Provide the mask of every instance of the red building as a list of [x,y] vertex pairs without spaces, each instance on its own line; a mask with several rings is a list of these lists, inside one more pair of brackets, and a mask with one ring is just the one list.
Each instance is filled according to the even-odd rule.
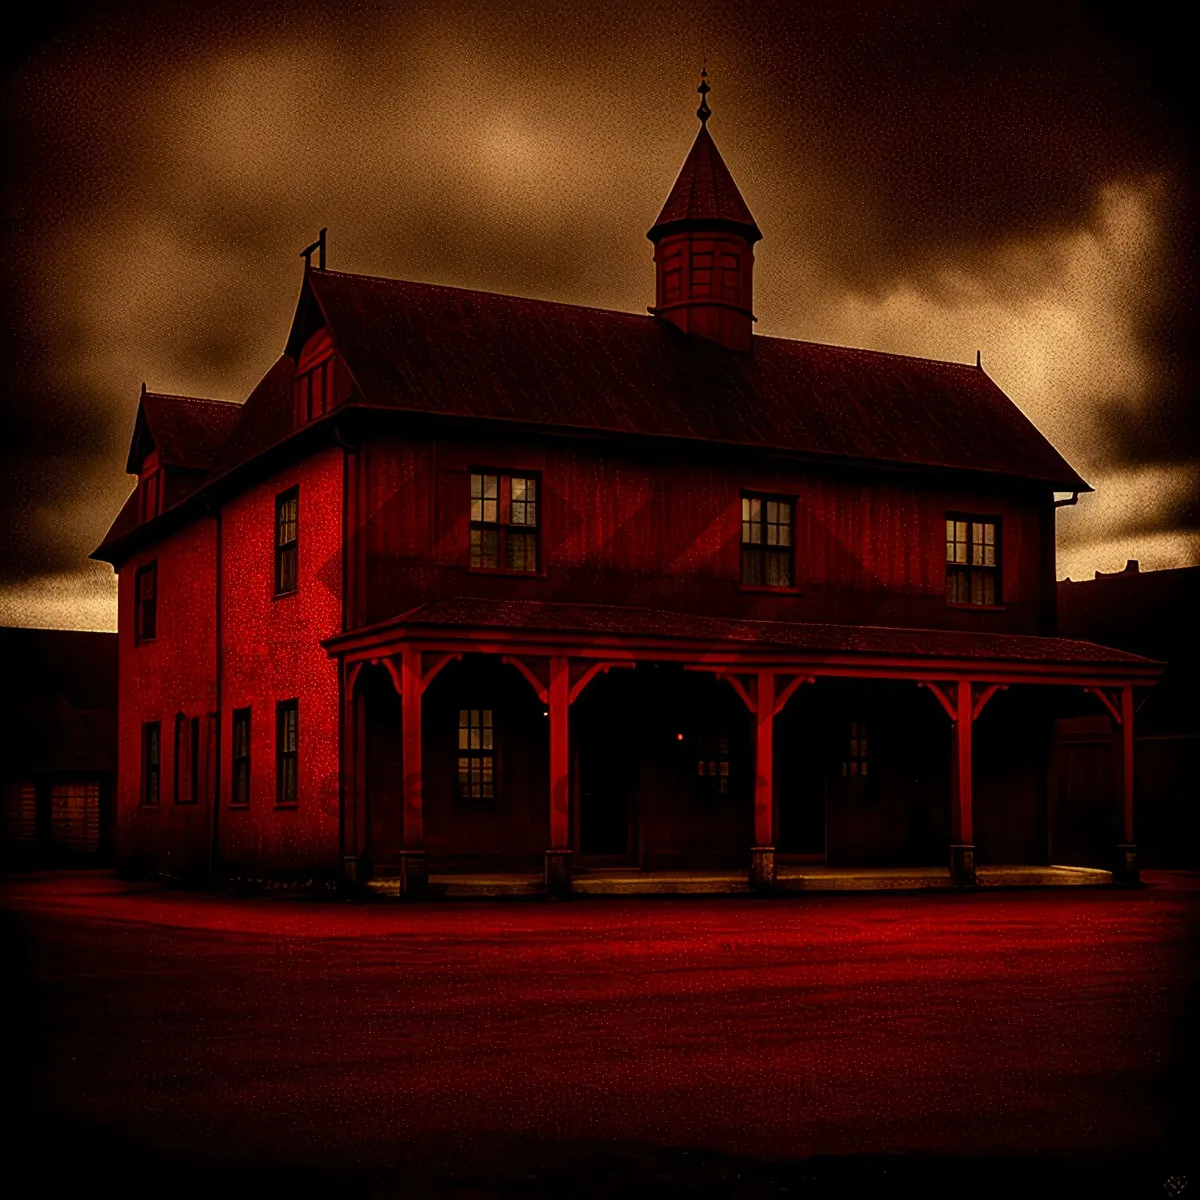
[[[397,876],[412,891],[435,869],[542,869],[552,889],[594,865],[738,867],[766,886],[786,857],[853,864],[950,864],[957,883],[973,883],[975,862],[1041,863],[1072,856],[1135,876],[1132,739],[1134,689],[1153,686],[1160,666],[1134,654],[1056,637],[1055,495],[1089,487],[980,368],[753,335],[752,270],[759,229],[708,132],[706,103],[698,136],[649,238],[655,247],[656,303],[645,316],[337,272],[308,261],[287,346],[243,405],[143,393],[128,463],[139,482],[96,554],[120,572],[119,854],[124,864],[177,874]],[[1099,796],[1080,837],[1052,813],[1048,781],[1054,720],[1077,711],[1111,715],[1122,782],[1114,802]]]

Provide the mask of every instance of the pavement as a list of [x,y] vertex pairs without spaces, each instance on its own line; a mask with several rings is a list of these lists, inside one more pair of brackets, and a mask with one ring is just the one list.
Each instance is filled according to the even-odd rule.
[[294,896],[231,897],[120,882],[105,872],[52,872],[0,881],[0,899],[16,1001],[6,1022],[8,1097],[20,1119],[5,1127],[58,1190],[114,1182],[126,1193],[362,1195],[881,1195],[916,1186],[928,1195],[1064,1194],[1164,1195],[1164,1188],[1200,1188],[1194,1165],[1200,877],[1148,872],[1142,889],[937,891],[560,902],[351,903]]

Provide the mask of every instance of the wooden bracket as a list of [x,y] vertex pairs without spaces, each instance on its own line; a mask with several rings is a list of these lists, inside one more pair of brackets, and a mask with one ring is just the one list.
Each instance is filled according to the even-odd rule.
[[748,690],[738,676],[733,674],[717,673],[715,677],[729,683],[744,702],[751,713],[757,713],[757,706],[756,699],[751,696]]
[[783,709],[788,701],[801,685],[815,682],[815,676],[795,676],[776,696],[773,715],[778,715]]
[[1116,725],[1120,726],[1123,722],[1120,706],[1108,694],[1106,689],[1099,687],[1089,687],[1084,690],[1095,695],[1104,705],[1110,714]]
[[452,661],[461,661],[462,653],[445,653],[436,656],[428,669],[424,671],[421,677],[421,686],[422,692],[427,689],[440,671]]
[[514,656],[502,656],[502,663],[515,667],[523,675],[533,688],[540,701],[544,704],[549,704],[548,684],[540,678],[532,667],[524,659]]
[[1007,685],[991,684],[984,687],[974,695],[972,711],[972,720],[976,720],[992,697],[999,691],[1007,690]]
[[345,664],[345,694],[348,699],[353,696],[357,681],[364,664],[361,660]]
[[568,703],[573,704],[588,685],[598,674],[605,673],[614,668],[632,668],[636,664],[632,662],[595,662],[585,667],[570,687]]
[[372,665],[378,665],[381,661],[391,678],[397,695],[403,697],[404,691],[401,671],[398,667],[395,659],[391,656],[386,656],[381,659],[371,659]]
[[[926,688],[931,691],[938,700],[950,718],[953,723],[957,720],[957,711],[956,706],[950,695],[943,688],[943,684],[930,681],[920,681],[919,686]],[[953,687],[962,686],[951,681],[948,686]]]

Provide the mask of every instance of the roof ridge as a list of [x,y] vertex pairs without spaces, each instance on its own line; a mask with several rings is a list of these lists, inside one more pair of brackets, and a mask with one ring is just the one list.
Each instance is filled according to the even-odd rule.
[[242,402],[230,400],[225,400],[208,397],[190,396],[174,393],[164,393],[147,390],[144,397],[149,398],[185,401],[191,403],[196,403],[216,405],[228,407],[240,408]]
[[[329,269],[312,274],[332,275],[351,280],[361,280],[434,289],[558,308],[577,310],[633,319],[641,323],[651,323],[659,319],[650,314],[530,296],[385,276]],[[759,340],[866,354],[964,369],[973,372],[980,370],[974,364],[886,350],[799,338],[755,333],[754,340]]]

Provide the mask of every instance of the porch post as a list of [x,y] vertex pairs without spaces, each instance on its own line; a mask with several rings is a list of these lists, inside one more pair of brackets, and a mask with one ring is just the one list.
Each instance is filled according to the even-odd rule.
[[951,871],[952,881],[956,886],[973,887],[976,882],[974,858],[972,798],[972,776],[973,688],[970,680],[958,680],[956,687],[954,728],[955,742],[952,776],[952,826]]
[[1120,700],[1120,722],[1116,733],[1120,740],[1119,752],[1122,795],[1122,841],[1118,846],[1116,878],[1120,883],[1139,883],[1139,870],[1133,824],[1134,770],[1134,742],[1135,722],[1132,684],[1122,686]]
[[401,652],[402,707],[403,835],[401,890],[404,895],[415,895],[424,889],[427,877],[423,830],[422,700],[423,686],[420,650],[407,646]]
[[550,814],[550,846],[545,855],[545,885],[551,893],[564,893],[570,889],[570,860],[569,819],[570,804],[569,739],[570,675],[569,659],[563,656],[551,656],[547,694],[549,718]]
[[751,885],[768,890],[775,882],[774,796],[773,775],[773,723],[775,712],[775,672],[770,669],[760,669],[757,673],[755,702],[756,720],[756,756],[754,830],[755,843],[751,852]]

